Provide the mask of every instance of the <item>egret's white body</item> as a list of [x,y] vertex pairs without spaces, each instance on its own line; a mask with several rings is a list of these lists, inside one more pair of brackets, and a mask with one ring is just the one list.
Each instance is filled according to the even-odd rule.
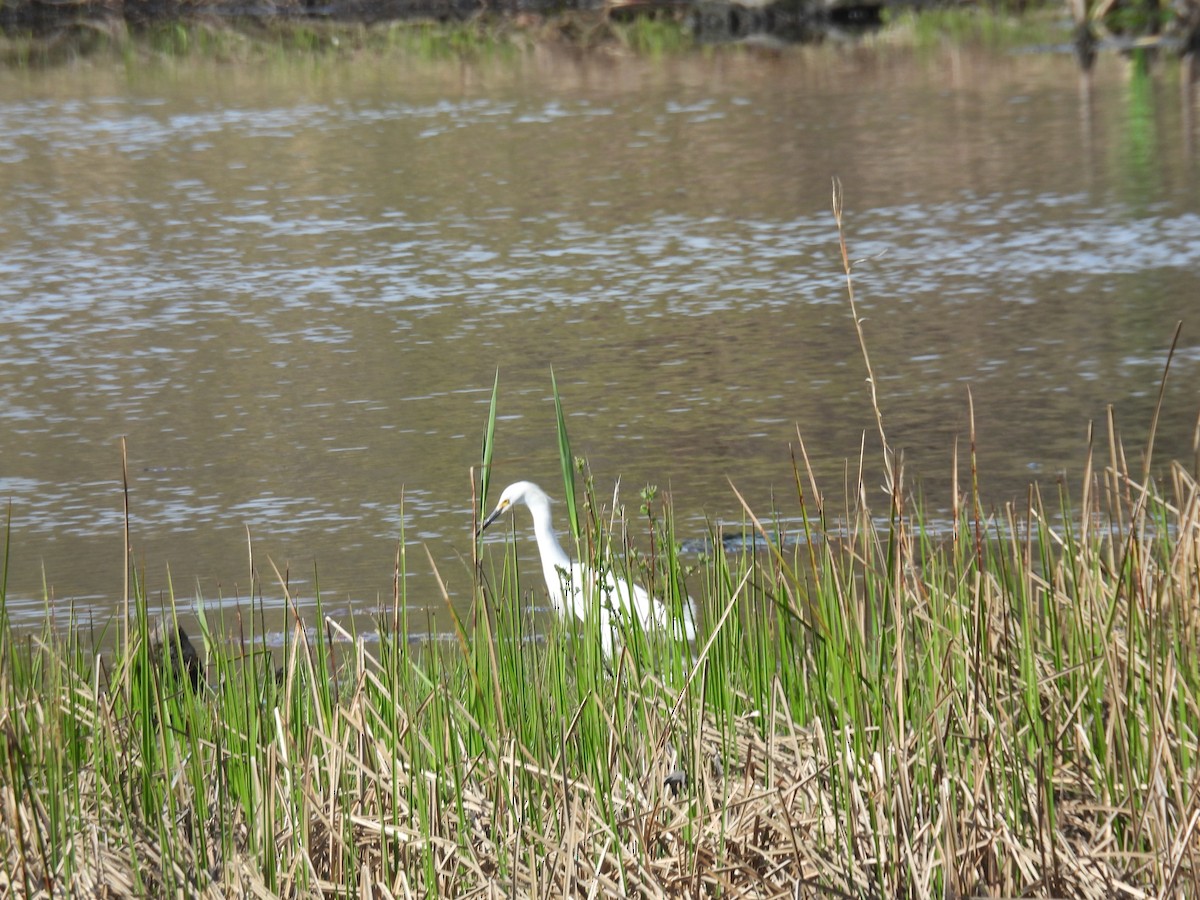
[[569,611],[582,621],[588,621],[590,603],[595,599],[600,599],[599,619],[605,656],[611,655],[613,639],[613,615],[633,616],[645,631],[654,628],[666,630],[691,642],[695,637],[696,610],[690,598],[685,601],[683,623],[673,626],[668,608],[654,599],[641,587],[613,577],[611,572],[600,573],[601,583],[596,572],[571,559],[558,542],[552,524],[549,496],[536,484],[523,481],[511,484],[503,491],[496,507],[480,526],[481,531],[522,502],[532,514],[543,574],[553,608],[562,615]]

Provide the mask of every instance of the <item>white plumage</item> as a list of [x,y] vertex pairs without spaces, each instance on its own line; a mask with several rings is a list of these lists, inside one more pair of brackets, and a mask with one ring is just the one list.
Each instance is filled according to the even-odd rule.
[[604,654],[609,657],[613,649],[613,613],[628,619],[631,613],[644,630],[670,628],[672,633],[691,642],[695,637],[696,609],[691,599],[685,600],[683,622],[673,626],[668,608],[653,598],[641,587],[616,578],[608,571],[602,572],[603,584],[597,584],[597,572],[572,560],[560,545],[553,530],[549,497],[539,486],[527,481],[519,481],[505,488],[496,507],[480,526],[480,532],[518,504],[524,503],[532,515],[543,574],[553,608],[560,614],[570,611],[583,622],[588,620],[590,603],[595,599],[601,599],[599,614]]

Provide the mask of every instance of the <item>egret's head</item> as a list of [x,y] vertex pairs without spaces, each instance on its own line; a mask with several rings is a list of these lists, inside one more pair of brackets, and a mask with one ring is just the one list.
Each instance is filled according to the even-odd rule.
[[493,512],[489,514],[480,526],[479,531],[481,532],[488,527],[502,515],[521,503],[529,505],[531,501],[536,502],[541,501],[548,504],[548,497],[537,485],[527,481],[522,481],[511,484],[505,488]]

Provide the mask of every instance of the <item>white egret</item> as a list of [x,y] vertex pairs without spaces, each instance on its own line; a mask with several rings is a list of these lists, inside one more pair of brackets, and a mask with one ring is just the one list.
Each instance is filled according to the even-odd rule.
[[588,621],[590,604],[597,598],[601,601],[599,612],[603,652],[610,657],[613,649],[613,613],[627,618],[632,614],[644,630],[650,630],[651,624],[693,642],[695,637],[696,608],[692,600],[685,598],[682,626],[672,625],[668,607],[652,598],[642,587],[614,577],[611,571],[600,572],[601,581],[592,569],[572,560],[559,544],[552,526],[549,496],[536,484],[521,480],[505,488],[495,509],[480,525],[480,532],[518,504],[524,503],[532,515],[543,574],[553,608],[561,615],[569,611],[582,621]]

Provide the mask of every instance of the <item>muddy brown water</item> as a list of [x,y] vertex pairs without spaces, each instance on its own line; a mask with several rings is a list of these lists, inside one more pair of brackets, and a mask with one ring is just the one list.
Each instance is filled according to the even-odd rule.
[[[1024,497],[1030,480],[1078,487],[1089,427],[1112,405],[1132,458],[1144,441],[1174,325],[1185,322],[1160,424],[1157,459],[1191,458],[1200,386],[1200,175],[1196,102],[1171,64],[1139,80],[1120,57],[1102,57],[1086,92],[1070,56],[960,53],[911,54],[824,48],[760,54],[728,49],[657,62],[609,57],[578,61],[539,51],[521,59],[475,64],[296,60],[249,66],[184,62],[5,74],[0,87],[0,500],[12,505],[7,608],[18,624],[39,622],[45,603],[104,619],[119,607],[123,589],[121,436],[127,441],[133,555],[156,603],[173,587],[180,604],[245,601],[250,589],[249,537],[269,613],[284,621],[272,562],[287,573],[300,606],[311,606],[317,572],[326,608],[342,617],[390,602],[394,557],[403,533],[414,630],[447,627],[428,549],[456,603],[470,597],[470,468],[478,459],[493,379],[500,372],[495,484],[528,477],[560,496],[549,370],[556,372],[576,453],[588,457],[602,495],[617,483],[635,515],[642,486],[671,490],[681,540],[703,540],[709,523],[740,521],[730,480],[759,511],[797,515],[790,456],[799,429],[824,489],[835,498],[865,434],[872,466],[874,420],[846,297],[830,203],[831,177],[841,178],[857,291],[887,427],[938,528],[950,507],[953,442],[965,453],[968,389],[974,397],[983,489],[990,505]],[[525,553],[534,558],[527,516],[517,516]]]

